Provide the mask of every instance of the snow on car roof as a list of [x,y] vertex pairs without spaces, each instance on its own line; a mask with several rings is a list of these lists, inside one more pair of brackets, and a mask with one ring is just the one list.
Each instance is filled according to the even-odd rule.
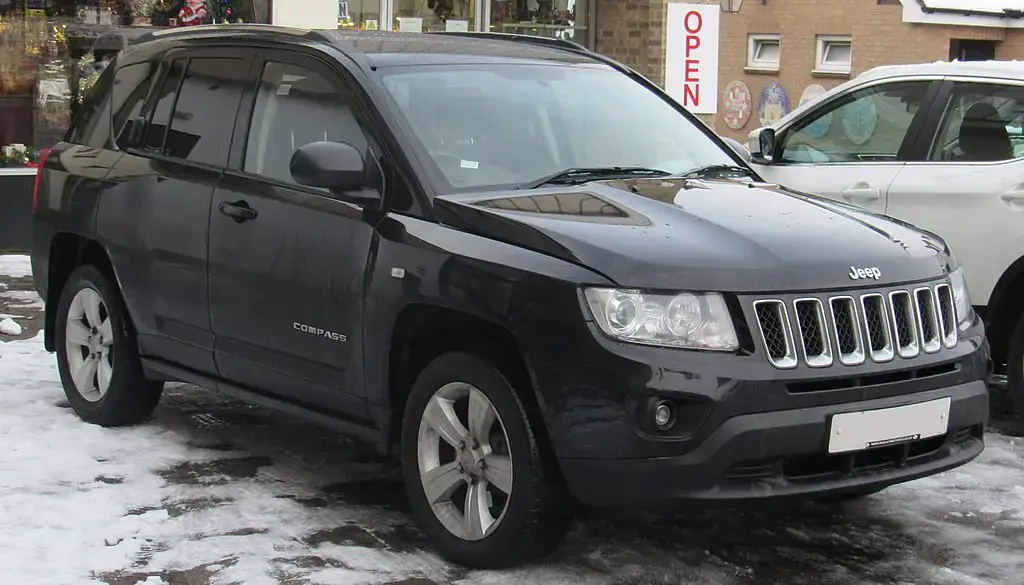
[[856,77],[860,81],[871,79],[898,76],[930,75],[956,75],[1024,79],[1024,61],[938,61],[926,63],[880,66],[869,70]]
[[976,13],[987,13],[1000,14],[1007,10],[1024,10],[1024,0],[917,0],[927,9],[951,10]]

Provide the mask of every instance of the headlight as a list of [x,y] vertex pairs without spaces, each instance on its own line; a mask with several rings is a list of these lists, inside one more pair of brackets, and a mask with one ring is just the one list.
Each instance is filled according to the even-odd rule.
[[954,302],[959,328],[964,331],[974,321],[974,312],[965,278],[964,279],[963,266],[949,273]]
[[587,302],[600,328],[608,335],[622,341],[644,344],[695,349],[729,351],[737,349],[739,344],[729,311],[721,293],[696,293],[684,292],[673,296],[646,294],[636,290],[599,289],[585,289]]

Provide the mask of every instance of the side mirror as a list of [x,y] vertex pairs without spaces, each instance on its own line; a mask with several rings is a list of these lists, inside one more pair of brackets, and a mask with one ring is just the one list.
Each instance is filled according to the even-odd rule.
[[776,146],[776,134],[774,129],[770,127],[762,127],[751,132],[748,139],[748,147],[752,159],[756,162],[771,162],[774,158]]
[[294,180],[301,185],[327,189],[350,198],[363,200],[380,198],[380,194],[364,189],[367,185],[366,164],[362,153],[352,145],[344,142],[319,141],[307,144],[296,150],[290,161],[290,171]]

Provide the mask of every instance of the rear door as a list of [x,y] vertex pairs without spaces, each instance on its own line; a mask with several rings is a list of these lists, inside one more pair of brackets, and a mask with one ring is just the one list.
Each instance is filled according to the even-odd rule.
[[907,164],[892,183],[887,213],[937,233],[951,245],[962,263],[973,301],[981,306],[986,304],[999,278],[1009,266],[1024,255],[1024,84],[1008,80],[954,79],[946,83],[919,145],[922,161]]
[[124,69],[118,79],[126,83],[123,102],[116,104],[113,115],[119,145],[125,153],[109,177],[119,185],[106,193],[97,226],[108,238],[108,247],[121,276],[127,302],[136,325],[142,353],[209,374],[216,373],[209,308],[207,264],[210,208],[214,189],[228,160],[233,124],[252,59],[252,51],[206,48],[199,50],[174,50],[156,63],[141,63]]
[[779,151],[771,164],[754,164],[755,168],[766,180],[804,191],[851,203],[884,213],[889,186],[903,167],[936,82],[928,80],[892,80],[856,88],[809,111],[790,126],[781,130]]
[[255,91],[245,109],[252,116],[241,116],[236,128],[231,166],[214,195],[210,247],[210,299],[218,368],[226,380],[252,390],[306,405],[328,409],[338,414],[364,417],[366,410],[361,376],[363,295],[365,273],[374,240],[374,214],[327,191],[298,185],[291,175],[289,164],[295,149],[316,141],[345,141],[359,148],[371,166],[381,150],[353,91],[356,83],[318,58],[301,52],[264,50],[258,54],[253,73]]

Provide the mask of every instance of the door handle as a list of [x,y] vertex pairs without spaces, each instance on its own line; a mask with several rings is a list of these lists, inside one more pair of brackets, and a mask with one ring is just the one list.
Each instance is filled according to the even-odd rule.
[[1024,191],[1013,190],[1003,193],[1000,197],[1003,202],[1014,211],[1024,211]]
[[258,215],[257,211],[251,208],[247,202],[243,200],[235,202],[223,202],[219,204],[218,208],[221,213],[234,219],[235,223],[242,223],[246,221],[255,219]]
[[866,187],[856,187],[854,188],[849,188],[841,192],[841,196],[845,199],[849,200],[853,199],[872,200],[877,200],[881,198],[881,192],[877,189]]

